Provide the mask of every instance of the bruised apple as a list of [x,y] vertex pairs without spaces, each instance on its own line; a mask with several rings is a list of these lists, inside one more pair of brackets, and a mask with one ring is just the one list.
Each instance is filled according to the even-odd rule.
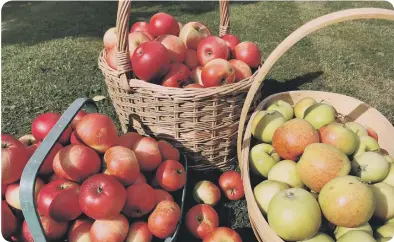
[[[66,233],[68,228],[68,222],[57,222],[54,220],[46,216],[40,215],[39,214],[39,218],[41,222],[43,230],[47,239],[53,241],[55,241],[62,238]],[[25,220],[23,223],[22,229],[22,233],[23,241],[26,242],[34,242],[33,238],[30,232],[27,224]]]
[[29,156],[25,146],[18,140],[12,136],[7,134],[1,134],[1,164],[2,168],[1,175],[1,184],[9,184],[14,182],[20,179],[23,170],[27,162],[28,162]]
[[198,203],[205,204],[212,206],[215,206],[220,200],[221,196],[221,192],[219,188],[213,183],[209,181],[205,180],[199,182],[194,186],[193,193],[194,200]]
[[187,212],[186,217],[186,226],[190,233],[196,237],[200,239],[204,239],[208,235],[216,228],[219,226],[219,218],[217,212],[210,206],[205,204],[201,204],[193,207]]
[[197,48],[200,42],[205,38],[211,35],[211,33],[209,29],[204,25],[198,22],[190,22],[186,24],[185,24],[180,31],[179,36],[180,38],[184,43],[187,48],[188,49],[197,50]]
[[200,65],[204,67],[207,63],[215,59],[222,59],[227,60],[229,57],[229,50],[227,45],[226,42],[218,37],[214,36],[209,36],[205,38],[199,43],[197,50],[197,55]]
[[155,37],[168,34],[178,36],[179,34],[179,25],[175,18],[167,13],[160,12],[155,14],[151,17],[149,24],[149,30],[151,34]]
[[87,218],[82,218],[75,220],[69,229],[67,239],[68,242],[90,242],[90,229],[93,224],[94,220]]
[[229,62],[233,67],[235,71],[235,82],[238,82],[244,80],[249,77],[252,76],[252,72],[249,66],[244,62],[240,60],[232,59],[233,60],[229,60]]
[[145,42],[151,41],[151,38],[143,32],[133,32],[128,34],[128,39],[129,55],[130,59],[131,59],[133,55],[136,48],[141,44]]
[[156,169],[160,164],[162,160],[162,158],[158,144],[153,138],[147,137],[143,137],[134,144],[132,148],[136,156],[139,163],[139,166],[142,171],[152,171]]
[[115,47],[117,42],[117,34],[116,27],[113,27],[109,29],[105,32],[103,39],[103,41],[105,49],[111,49]]
[[191,49],[187,49],[185,55],[185,59],[184,63],[188,66],[189,69],[192,69],[198,66],[199,66],[198,57],[197,59],[197,54],[196,50]]
[[[21,210],[20,198],[19,197],[20,186],[19,182],[17,182],[8,185],[5,191],[5,199],[9,205],[15,209]],[[40,191],[45,185],[45,184],[41,179],[37,177],[36,179],[35,186],[34,195],[35,193],[35,198],[36,200]]]
[[[51,112],[47,112],[36,117],[33,122],[31,128],[32,134],[35,138],[38,141],[42,141],[47,135],[55,125],[60,118],[61,116],[60,114]],[[69,141],[72,130],[72,126],[68,126],[59,139],[58,142],[64,145],[68,143]]]
[[176,87],[178,88],[182,86],[188,79],[190,71],[186,65],[179,63],[176,63],[172,64],[169,71],[164,77],[162,81],[162,85],[166,87]]
[[132,149],[133,145],[139,140],[143,137],[142,136],[136,132],[129,132],[120,136],[117,141],[117,145],[122,146],[127,148]]
[[161,188],[165,189],[164,190],[172,192],[180,189],[185,185],[186,181],[186,173],[185,169],[183,165],[177,161],[173,160],[165,160],[159,167],[156,172],[156,179]]
[[148,225],[146,222],[142,221],[138,221],[131,224],[130,225],[129,231],[127,236],[125,240],[125,242],[151,242],[153,236],[151,232],[150,233]]
[[254,43],[245,41],[238,44],[234,49],[235,58],[244,62],[250,66],[250,68],[254,68],[258,67],[261,63],[261,53],[258,46]]
[[153,235],[161,239],[164,239],[168,237],[173,234],[176,229],[179,219],[181,215],[181,211],[179,207],[175,202],[171,201],[161,201],[156,207],[148,219],[148,226]]
[[227,171],[222,174],[219,178],[219,182],[218,182],[221,189],[229,200],[239,200],[244,197],[244,189],[242,179],[240,173],[239,173],[235,171]]
[[234,68],[227,60],[223,59],[214,59],[210,61],[203,67],[203,69],[201,75],[201,79],[204,87],[213,87],[228,84],[234,83],[235,79],[235,70]]
[[121,214],[119,214],[109,219],[105,219],[95,220],[93,224],[90,229],[90,237],[91,241],[124,241],[128,234],[129,227],[129,223],[125,216]]
[[156,204],[156,195],[155,191],[152,187],[147,184],[138,184],[136,185],[132,185],[127,188],[126,193],[126,201],[122,211],[127,217],[132,218],[138,218],[143,216],[147,214],[152,211]]
[[161,43],[167,48],[171,63],[181,63],[185,60],[186,52],[186,48],[184,44],[180,38],[174,35],[163,35],[158,37],[155,41],[157,41]]
[[157,204],[161,202],[162,201],[166,200],[170,201],[174,201],[174,200],[171,194],[166,191],[162,189],[155,189],[155,195],[157,203]]
[[176,148],[171,144],[168,142],[164,140],[160,140],[156,143],[158,143],[158,146],[163,159],[164,160],[174,160],[179,161],[180,159],[180,154],[177,148]]
[[237,232],[232,229],[225,227],[221,227],[217,228],[210,234],[203,239],[203,242],[215,242],[223,240],[227,242],[242,242],[242,240],[240,236]]

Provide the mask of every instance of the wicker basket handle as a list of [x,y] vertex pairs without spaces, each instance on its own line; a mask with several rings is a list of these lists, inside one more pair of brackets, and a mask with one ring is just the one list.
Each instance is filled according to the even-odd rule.
[[335,12],[315,19],[303,25],[291,34],[277,46],[275,50],[268,57],[263,65],[258,72],[245,100],[241,114],[238,130],[237,149],[238,160],[242,161],[242,140],[247,115],[252,103],[252,101],[256,93],[259,89],[266,76],[273,66],[286,52],[288,50],[299,41],[308,35],[315,31],[336,23],[352,20],[367,19],[381,19],[394,21],[394,11],[392,10],[376,8],[358,8],[356,9],[352,9]]
[[229,4],[229,0],[219,0],[220,12],[220,21],[219,32],[219,36],[222,37],[222,36],[230,33],[230,15]]

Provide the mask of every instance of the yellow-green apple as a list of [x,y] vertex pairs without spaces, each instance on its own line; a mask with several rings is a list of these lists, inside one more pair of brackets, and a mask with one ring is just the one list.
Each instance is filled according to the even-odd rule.
[[225,227],[219,227],[215,229],[210,234],[205,237],[204,236],[203,242],[215,242],[219,241],[234,242],[242,242],[242,240],[240,236],[235,230]]
[[394,163],[394,158],[391,156],[387,154],[385,154],[383,155],[386,160],[390,163]]
[[370,127],[366,127],[366,128],[368,135],[369,136],[373,138],[377,141],[378,141],[378,136],[375,130]]
[[389,172],[387,176],[382,182],[389,184],[389,185],[394,186],[394,163],[390,163],[389,162],[390,166]]
[[205,38],[211,35],[211,33],[209,29],[204,25],[198,22],[190,22],[186,24],[185,24],[180,31],[179,36],[180,38],[184,43],[188,50],[189,49],[197,50],[197,48],[200,42]]
[[332,145],[337,148],[343,152],[347,155],[351,155],[355,151],[358,146],[360,141],[358,136],[350,129],[344,125],[339,123],[334,122],[329,124],[322,127],[318,130],[321,142]]
[[348,122],[344,124],[348,127],[359,136],[368,136],[368,133],[365,127],[362,125],[356,122]]
[[143,137],[142,136],[136,132],[128,132],[124,134],[123,134],[118,138],[116,146],[117,145],[122,146],[127,148],[132,149],[133,145],[139,140]]
[[257,68],[261,63],[261,53],[259,47],[255,44],[254,43],[245,41],[245,42],[238,43],[234,49],[234,50],[235,59],[241,60],[245,62],[251,68]]
[[255,199],[263,215],[266,215],[268,210],[269,204],[272,198],[279,192],[290,188],[291,187],[287,184],[283,182],[272,180],[265,180],[260,183],[256,186],[255,186],[253,190]]
[[360,178],[353,176],[341,176],[333,179],[326,184],[319,193],[318,201],[323,214],[328,221],[336,225],[351,228],[361,226],[370,220],[374,212],[376,206],[374,193],[370,186],[364,183]]
[[147,214],[153,210],[157,203],[155,190],[151,186],[147,184],[138,184],[129,186],[126,190],[126,201],[124,206],[122,210],[123,214],[130,218],[138,218],[143,216]]
[[113,28],[108,29],[105,33],[103,37],[103,41],[105,49],[111,49],[115,47],[117,42],[117,34],[116,27],[111,27]]
[[36,143],[37,143],[37,141],[32,134],[28,134],[21,136],[19,139],[19,141],[27,147],[28,147]]
[[304,242],[335,242],[330,236],[326,234],[321,232],[317,232],[316,235],[315,235],[309,239],[301,241]]
[[229,50],[227,45],[226,42],[218,37],[214,36],[209,36],[205,38],[199,43],[197,50],[197,55],[200,65],[205,67],[206,64],[210,61],[216,59],[222,59],[227,60],[229,57]]
[[304,117],[304,113],[306,109],[313,105],[317,103],[316,100],[310,97],[307,97],[300,100],[295,104],[294,109],[294,113],[296,118],[303,119]]
[[389,174],[390,164],[383,156],[376,152],[366,152],[353,158],[352,164],[352,172],[362,180],[369,183],[376,183],[384,180],[387,176]]
[[155,14],[151,17],[149,24],[149,29],[151,34],[155,37],[168,34],[178,36],[179,34],[180,28],[179,30],[179,25],[175,18],[167,13],[160,12]]
[[198,182],[194,187],[193,191],[193,195],[194,199],[197,203],[211,205],[209,206],[214,206],[219,202],[221,197],[221,193],[219,187],[217,186],[213,183],[209,181],[205,180]]
[[318,202],[316,200],[308,191],[300,188],[291,188],[277,193],[271,200],[268,209],[268,221],[271,228],[284,240],[295,241],[304,240],[310,238],[316,234],[320,228],[322,217]]
[[380,183],[376,183],[371,186],[375,197],[376,203],[376,208],[374,212],[374,217],[375,217],[384,221],[394,218],[394,201],[394,190],[394,186],[381,182]]
[[11,135],[5,134],[1,134],[1,164],[2,168],[1,175],[2,173],[1,180],[1,184],[9,184],[14,182],[20,179],[24,168],[29,158],[28,152],[25,146],[21,142]]
[[162,157],[157,142],[153,138],[147,137],[143,137],[143,138],[139,140],[134,144],[132,149],[134,152],[136,156],[139,163],[140,169],[143,171],[152,171],[156,169],[160,164],[162,160]]
[[218,227],[219,223],[219,218],[217,212],[211,206],[204,204],[200,204],[193,207],[187,212],[186,217],[186,226],[190,233],[196,237],[202,239],[211,233],[214,229]]
[[268,179],[283,182],[294,188],[300,188],[304,187],[304,183],[302,182],[298,173],[297,172],[297,163],[291,160],[282,160],[277,163],[277,164],[273,166],[268,175]]
[[145,42],[151,41],[151,39],[143,32],[133,32],[128,34],[128,41],[129,53],[130,59],[131,59],[133,55],[136,48],[141,44]]
[[338,240],[341,236],[350,231],[357,230],[364,231],[371,235],[373,235],[373,231],[372,228],[368,222],[360,226],[352,228],[349,228],[340,226],[336,226],[336,227],[333,233],[334,233],[335,238]]
[[353,157],[355,157],[360,155],[363,153],[370,151],[374,152],[378,152],[380,151],[380,147],[377,141],[373,138],[369,136],[363,136],[359,137],[360,141],[358,146],[355,151],[354,150]]
[[273,147],[269,144],[262,143],[254,146],[250,151],[249,157],[252,171],[256,174],[264,177],[267,178],[270,171],[275,164],[280,161],[280,157],[275,151]]
[[293,118],[294,114],[294,112],[293,108],[288,102],[281,100],[277,100],[268,106],[267,110],[275,110],[279,112],[284,116],[285,120],[286,121],[287,121]]
[[157,41],[161,43],[167,48],[171,63],[181,63],[185,60],[186,50],[185,44],[182,41],[179,37],[172,35],[163,35],[158,37],[155,41]]
[[272,138],[272,145],[281,158],[295,161],[298,160],[299,156],[303,154],[304,151],[307,146],[313,143],[318,143],[320,139],[317,131],[311,124],[304,120],[300,119],[293,119],[286,122],[278,128],[276,129]]
[[162,81],[162,85],[166,87],[176,87],[178,88],[182,86],[188,79],[190,71],[186,65],[179,63],[172,63],[169,72],[165,75]]
[[346,155],[341,151],[333,146],[327,144],[319,143],[315,143],[307,146],[303,154],[297,164],[297,171],[300,178],[303,183],[308,187],[314,191],[319,192],[328,182],[336,177],[340,176],[344,176],[348,175],[351,169],[351,163]]
[[[39,215],[39,218],[41,222],[43,230],[45,234],[46,239],[50,241],[58,241],[66,235],[68,228],[68,222],[58,222],[54,220],[49,217],[41,215]],[[22,236],[23,240],[21,241],[30,242],[34,242],[33,238],[30,232],[26,221],[24,221],[22,227]]]
[[177,148],[176,148],[171,144],[168,142],[164,140],[160,140],[156,143],[158,143],[158,146],[163,159],[164,160],[174,160],[179,161],[180,159],[180,154]]
[[238,82],[244,80],[249,77],[252,76],[252,72],[249,66],[244,62],[240,60],[233,59],[228,62],[232,65],[235,70],[235,81]]
[[201,77],[202,72],[203,68],[204,67],[198,66],[194,68],[193,68],[191,72],[190,71],[190,75],[189,77],[194,83],[199,84],[203,86],[203,83]]
[[223,59],[214,59],[210,61],[209,61],[203,68],[201,75],[201,79],[204,87],[213,87],[228,84],[234,83],[235,79],[235,70],[233,67],[227,60]]
[[225,171],[219,178],[218,184],[225,195],[229,200],[239,200],[244,197],[244,189],[242,179],[240,173],[239,173],[235,171]]
[[199,66],[199,62],[197,57],[197,53],[196,50],[191,49],[187,49],[186,52],[185,56],[185,60],[184,62],[188,67],[191,70],[196,67]]
[[128,234],[129,227],[129,223],[125,216],[121,214],[119,214],[111,218],[100,220],[95,220],[93,224],[90,229],[90,237],[91,241],[124,241]]
[[[5,199],[10,206],[16,209],[21,210],[21,208],[19,196],[20,185],[19,182],[17,182],[8,185],[6,190],[5,193]],[[35,184],[35,199],[37,199],[39,193],[42,188],[43,186],[44,188],[45,184],[41,179],[37,177]]]
[[258,111],[255,115],[252,122],[252,135],[257,139],[266,143],[271,143],[274,133],[281,125],[285,123],[285,120],[283,116],[280,112],[276,111]]
[[324,103],[317,103],[307,108],[304,113],[304,119],[310,123],[312,124],[312,125],[315,129],[319,129],[323,126],[326,125],[335,121],[337,114],[337,113],[334,107],[328,104]]
[[235,53],[234,50],[235,48],[240,42],[239,38],[236,36],[231,34],[227,34],[221,37],[226,43],[229,48],[230,54],[233,57],[235,57]]
[[130,226],[128,234],[124,242],[151,242],[153,236],[149,229],[147,222],[141,221],[137,221],[131,224],[130,225]]
[[1,232],[3,236],[4,239],[8,239],[17,231],[18,223],[17,225],[17,220],[15,216],[10,208],[7,203],[3,200],[1,202],[1,216],[2,220],[1,227]]
[[381,226],[376,229],[376,237],[380,238],[384,238],[386,237],[390,238],[394,238],[394,223],[388,223],[386,224]]
[[368,233],[364,231],[356,230],[352,230],[354,231],[350,231],[342,236],[336,241],[339,242],[353,242],[357,241],[368,242],[376,242],[376,241],[373,236]]
[[386,224],[390,223],[394,223],[394,218],[393,218],[391,219],[390,219],[385,222]]
[[67,237],[67,241],[70,242],[89,242],[91,241],[90,236],[90,229],[94,222],[95,221],[89,218],[80,218],[76,220],[75,220],[71,226],[70,226]]

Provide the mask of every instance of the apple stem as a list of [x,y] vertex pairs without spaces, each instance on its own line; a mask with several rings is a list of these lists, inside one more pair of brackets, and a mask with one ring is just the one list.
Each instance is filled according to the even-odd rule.
[[178,175],[180,175],[184,172],[182,170],[178,170],[176,171]]
[[287,194],[288,198],[293,198],[294,197],[294,193],[291,191],[290,190]]
[[97,190],[98,193],[102,193],[103,189],[100,187],[98,187]]
[[271,155],[275,153],[275,150],[273,150],[268,153],[270,155]]
[[199,216],[197,218],[198,222],[202,222],[203,221],[203,217]]
[[5,143],[2,143],[1,146],[2,149],[10,147],[9,146],[9,145]]

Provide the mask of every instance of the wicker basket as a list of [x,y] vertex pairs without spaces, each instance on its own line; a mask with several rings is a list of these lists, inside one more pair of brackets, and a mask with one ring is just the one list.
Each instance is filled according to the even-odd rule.
[[[266,60],[259,73],[258,73],[245,101],[241,117],[238,133],[238,141],[237,145],[238,159],[241,162],[242,174],[249,215],[253,229],[258,240],[268,242],[284,242],[270,226],[260,211],[253,194],[249,173],[249,154],[251,139],[251,122],[248,123],[244,136],[242,137],[247,114],[253,98],[258,88],[263,81],[266,75],[279,58],[291,47],[304,37],[315,31],[332,24],[349,20],[366,19],[384,19],[394,21],[394,11],[385,9],[367,8],[353,9],[336,12],[326,15],[311,21],[298,29],[285,39],[271,54]],[[394,133],[394,127],[382,114],[375,109],[361,101],[348,96],[333,93],[314,91],[291,91],[272,95],[265,99],[259,104],[254,113],[265,108],[271,103],[276,100],[281,99],[293,104],[305,97],[311,97],[319,101],[324,100],[334,106],[338,112],[344,116],[345,120],[352,120],[374,128],[379,137],[379,142],[380,146],[391,154],[394,154],[394,146],[392,140],[392,136]]]
[[[131,129],[136,130],[141,134],[152,135],[158,138],[167,139],[180,149],[190,158],[190,168],[200,170],[218,167],[225,167],[236,158],[235,146],[239,119],[242,105],[256,73],[249,78],[240,82],[212,88],[194,89],[169,88],[139,80],[131,78],[132,74],[131,64],[128,55],[127,36],[128,36],[131,1],[119,1],[117,20],[118,44],[117,62],[118,70],[111,69],[105,59],[106,53],[104,49],[99,56],[99,66],[104,75],[109,94],[119,118],[123,132],[126,132]],[[220,36],[229,32],[229,1],[220,1]],[[258,95],[253,99],[258,100]]]

